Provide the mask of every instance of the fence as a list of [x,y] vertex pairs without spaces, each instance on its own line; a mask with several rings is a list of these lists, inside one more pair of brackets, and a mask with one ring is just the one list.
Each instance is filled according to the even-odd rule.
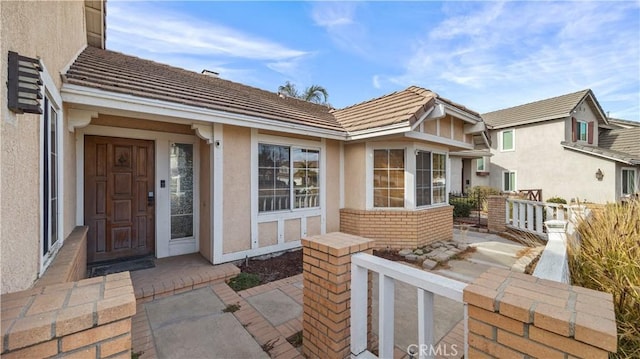
[[463,193],[449,193],[449,204],[454,206],[454,211],[453,213],[454,217],[460,220],[460,218],[469,218],[473,220],[471,221],[479,226],[482,226],[481,213],[483,209],[483,204],[486,199],[479,191],[475,194]]
[[[368,271],[377,273],[379,277],[379,345],[378,352],[380,358],[394,358],[394,305],[395,281],[400,281],[411,285],[417,288],[418,300],[418,348],[432,348],[434,344],[434,294],[442,296],[462,303],[463,290],[467,284],[461,282],[364,253],[353,254],[351,261],[351,348],[352,358],[376,358],[373,354],[367,350]],[[468,357],[467,353],[465,345],[465,357]],[[467,342],[465,328],[465,343]],[[433,357],[427,354],[427,358]]]
[[582,206],[569,206],[561,204],[550,203],[509,198],[507,198],[505,204],[506,222],[507,226],[523,231],[529,232],[543,236],[546,232],[543,223],[550,220],[560,220],[573,221],[576,219],[576,215],[584,209]]

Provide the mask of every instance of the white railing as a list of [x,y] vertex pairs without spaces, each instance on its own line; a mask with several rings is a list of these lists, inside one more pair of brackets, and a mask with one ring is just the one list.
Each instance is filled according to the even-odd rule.
[[569,220],[574,218],[573,210],[572,206],[559,204],[507,198],[506,203],[506,224],[511,227],[524,231],[531,232],[536,234],[545,235],[543,224],[544,221],[555,220]]
[[567,284],[570,284],[570,275],[568,262],[567,245],[567,236],[566,231],[568,222],[560,220],[546,221],[548,239],[547,243],[535,268],[533,275],[538,278],[550,280]]
[[[368,270],[379,274],[379,323],[378,352],[380,358],[394,358],[394,306],[395,280],[400,281],[416,287],[418,296],[417,304],[418,308],[418,347],[420,351],[420,358],[432,358],[434,345],[434,294],[442,296],[462,303],[463,291],[466,284],[461,282],[364,253],[359,253],[352,256],[351,273],[351,358],[377,358],[367,350],[367,318],[368,296]],[[467,339],[467,308],[465,304],[464,309],[465,331],[464,352],[466,359],[468,350]]]

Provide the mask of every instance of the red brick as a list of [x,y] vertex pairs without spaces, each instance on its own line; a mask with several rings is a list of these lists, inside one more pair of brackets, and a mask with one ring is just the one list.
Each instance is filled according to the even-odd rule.
[[597,347],[612,352],[616,352],[617,348],[617,331],[616,322],[613,320],[609,320],[596,316],[582,312],[578,312],[576,315],[575,324],[575,339],[580,341]]
[[31,345],[49,340],[53,338],[52,325],[55,317],[53,312],[47,312],[28,317],[21,318],[16,320],[9,335],[8,347],[4,349],[12,350],[26,347]]
[[100,344],[100,358],[104,358],[118,353],[125,352],[129,353],[131,348],[131,334],[126,334],[122,336],[109,341],[104,342]]
[[531,326],[529,329],[529,338],[539,343],[543,343],[548,346],[552,347],[567,353],[586,359],[604,359],[608,358],[608,352],[573,339],[558,335],[554,333]]
[[498,313],[490,312],[480,308],[470,305],[468,307],[468,313],[469,317],[485,323],[491,324],[493,326],[504,329],[519,335],[524,335],[524,325],[523,323],[507,317],[503,316]]
[[495,311],[495,298],[499,292],[473,283],[465,287],[463,291],[463,301],[467,303],[478,307],[484,309],[491,311]]
[[495,327],[471,318],[469,318],[468,323],[468,327],[469,331],[474,333],[485,337],[489,339],[495,339]]
[[103,340],[121,335],[130,332],[131,328],[131,319],[126,319],[88,330],[67,336],[62,339],[62,350],[65,352],[95,343]]
[[473,333],[469,333],[468,337],[469,343],[469,349],[474,348],[480,351],[488,354],[496,358],[508,358],[513,359],[520,358],[524,358],[524,355],[513,350],[509,348],[499,344],[493,341],[477,335]]
[[58,352],[58,345],[57,340],[52,340],[26,348],[7,353],[2,354],[2,359],[12,359],[35,358],[44,358],[56,355]]
[[94,322],[94,303],[88,303],[72,307],[67,307],[59,312],[56,319],[56,336],[60,337],[93,327],[95,323]]
[[568,337],[570,334],[571,317],[573,312],[569,310],[544,303],[538,303],[535,309],[534,320],[535,326]]
[[498,330],[497,335],[497,340],[500,344],[535,357],[549,359],[564,359],[564,353],[560,351],[555,350],[550,347],[535,342],[535,341],[524,338],[502,330]]
[[499,310],[500,314],[517,320],[524,323],[529,323],[533,321],[531,315],[530,310],[533,304],[534,303],[532,299],[509,293],[505,293],[499,301]]

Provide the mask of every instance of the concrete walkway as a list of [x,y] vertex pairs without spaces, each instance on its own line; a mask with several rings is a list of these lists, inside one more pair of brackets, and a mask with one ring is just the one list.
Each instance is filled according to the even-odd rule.
[[133,319],[132,347],[133,353],[140,353],[140,358],[220,358],[224,359],[245,358],[302,358],[301,354],[285,339],[302,330],[302,274],[236,293],[224,282],[206,283],[199,288],[148,301],[139,301],[136,314]]

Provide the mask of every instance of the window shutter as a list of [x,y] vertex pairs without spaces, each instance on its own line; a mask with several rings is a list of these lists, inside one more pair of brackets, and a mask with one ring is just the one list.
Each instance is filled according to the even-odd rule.
[[593,144],[594,128],[594,122],[589,122],[588,125],[587,135],[589,144]]
[[572,142],[576,142],[577,140],[577,121],[573,116],[572,118]]

